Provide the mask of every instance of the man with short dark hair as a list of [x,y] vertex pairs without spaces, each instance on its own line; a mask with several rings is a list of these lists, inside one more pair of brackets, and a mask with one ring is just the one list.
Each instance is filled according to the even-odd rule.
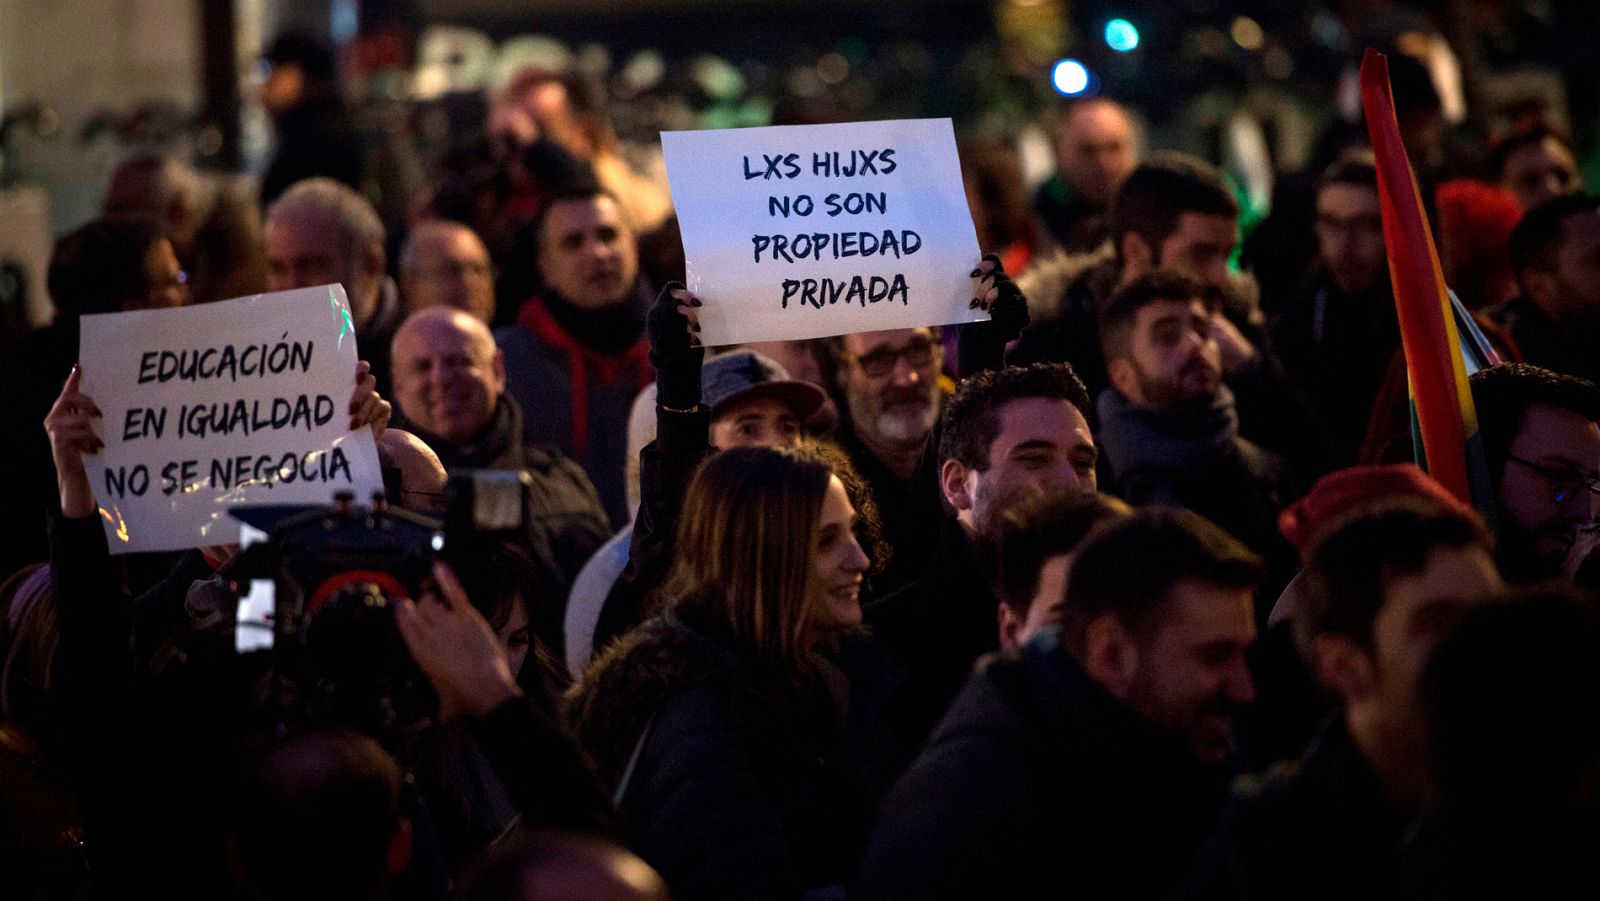
[[1019,497],[1054,486],[1089,494],[1095,492],[1097,451],[1086,419],[1090,400],[1067,364],[1037,364],[979,372],[963,381],[944,411],[938,453],[940,491],[950,512],[938,521],[938,542],[918,579],[866,608],[863,615],[876,636],[907,669],[909,679],[894,713],[907,739],[918,744],[940,719],[981,655],[998,650],[996,596],[978,559],[977,541],[988,529],[995,511]]
[[1261,560],[1217,528],[1187,510],[1140,510],[1095,532],[1074,559],[1060,626],[1043,633],[1015,656],[993,659],[975,673],[919,757],[882,806],[857,889],[862,898],[1160,898],[1210,830],[1227,790],[1231,717],[1255,695],[1244,653],[1256,637],[1251,598],[1261,571]]
[[1093,251],[1107,238],[1106,214],[1117,188],[1137,163],[1138,148],[1133,124],[1125,107],[1110,98],[1096,97],[1069,101],[1062,108],[1051,135],[1057,171],[1040,186],[1033,199],[1033,207],[1053,241],[1070,253]]
[[1522,210],[1526,213],[1554,198],[1582,189],[1577,161],[1569,138],[1546,123],[1535,121],[1517,129],[1499,139],[1492,148],[1491,170],[1496,174],[1500,185],[1515,195]]
[[525,440],[555,446],[583,466],[598,491],[614,527],[627,522],[625,482],[626,426],[633,398],[651,379],[645,324],[650,295],[641,280],[635,234],[615,198],[591,183],[554,193],[532,225],[542,290],[523,304],[515,323],[499,328],[495,337],[505,356],[508,391],[526,411],[538,411],[524,420]]
[[1433,784],[1428,743],[1417,692],[1420,673],[1431,646],[1465,607],[1500,588],[1486,531],[1469,511],[1415,499],[1377,501],[1349,515],[1312,551],[1292,623],[1300,655],[1338,707],[1296,765],[1272,770],[1262,779],[1241,781],[1227,814],[1179,896],[1187,898],[1368,898],[1384,896],[1399,878],[1399,857],[1406,827],[1421,810]]
[[[1033,303],[1034,323],[1024,332],[1012,361],[1056,360],[1070,362],[1093,396],[1108,385],[1097,322],[1101,310],[1116,291],[1155,269],[1171,269],[1228,295],[1222,311],[1240,328],[1256,330],[1261,324],[1252,286],[1236,285],[1227,265],[1237,241],[1238,203],[1216,170],[1198,159],[1175,153],[1159,153],[1134,169],[1118,187],[1109,211],[1111,257],[1051,259],[1035,265],[1019,284]],[[1237,356],[1228,360],[1242,369],[1256,353],[1250,341],[1235,329]]]
[[1166,504],[1196,510],[1275,563],[1276,575],[1286,578],[1293,559],[1276,528],[1277,512],[1294,497],[1290,475],[1284,460],[1239,434],[1239,420],[1231,391],[1221,380],[1221,354],[1216,336],[1214,309],[1206,288],[1175,272],[1157,271],[1141,277],[1119,292],[1102,311],[1100,333],[1111,383],[1097,398],[1101,441],[1115,493],[1133,505]]
[[1594,546],[1596,519],[1600,509],[1600,389],[1588,381],[1523,364],[1502,364],[1477,372],[1469,378],[1490,478],[1495,489],[1497,554],[1507,580],[1518,583],[1573,575]]
[[594,488],[582,469],[553,448],[524,442],[524,411],[506,391],[504,358],[486,324],[460,309],[434,306],[410,315],[393,340],[394,402],[400,423],[428,443],[450,471],[495,470],[527,474],[524,545],[550,582],[539,587],[549,595],[537,606],[545,620],[533,624],[535,632],[551,649],[562,649],[562,625],[567,593],[583,564],[611,535],[608,520]]
[[1491,316],[1508,331],[1524,362],[1594,381],[1600,378],[1600,357],[1594,350],[1600,339],[1600,197],[1588,193],[1560,196],[1528,211],[1512,233],[1510,254],[1521,295],[1491,311]]
[[1273,344],[1291,384],[1300,391],[1325,427],[1335,465],[1351,465],[1366,429],[1376,396],[1399,344],[1399,327],[1389,283],[1375,163],[1370,150],[1348,151],[1323,174],[1315,195],[1314,237],[1317,251],[1313,270],[1285,302],[1271,324]]
[[1015,499],[996,515],[986,540],[986,555],[999,601],[999,640],[1003,651],[1016,651],[1050,625],[1059,624],[1065,597],[1066,581],[1077,546],[1098,526],[1122,519],[1133,511],[1116,497],[1059,486]]

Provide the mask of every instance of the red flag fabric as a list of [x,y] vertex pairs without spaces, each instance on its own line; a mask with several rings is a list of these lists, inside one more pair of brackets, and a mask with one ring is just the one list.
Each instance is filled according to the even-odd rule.
[[1460,351],[1460,342],[1439,258],[1399,131],[1385,56],[1368,48],[1362,62],[1360,78],[1363,107],[1376,161],[1381,210],[1387,253],[1415,414],[1428,473],[1463,501],[1484,509],[1482,474],[1475,478],[1468,464],[1468,442],[1477,440],[1476,416]]

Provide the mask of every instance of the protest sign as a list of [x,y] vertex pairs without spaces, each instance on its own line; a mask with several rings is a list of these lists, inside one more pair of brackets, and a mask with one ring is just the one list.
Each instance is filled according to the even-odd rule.
[[969,308],[976,284],[969,274],[979,261],[977,240],[964,193],[950,119],[937,119],[662,133],[662,143],[686,257],[687,287],[704,302],[699,314],[701,342],[712,346],[749,341],[794,339],[987,319],[987,314]]
[[83,316],[81,322],[82,391],[93,398],[103,415],[98,425],[105,449],[85,459],[112,553],[171,550],[237,542],[240,526],[227,509],[243,504],[329,504],[335,492],[349,489],[363,500],[383,487],[371,430],[348,431],[348,409],[357,363],[354,329],[343,287],[333,285],[275,293],[193,307]]

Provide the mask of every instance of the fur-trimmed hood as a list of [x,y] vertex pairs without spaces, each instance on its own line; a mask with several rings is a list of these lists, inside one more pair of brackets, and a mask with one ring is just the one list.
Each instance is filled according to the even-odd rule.
[[664,703],[678,693],[715,682],[737,684],[753,693],[759,681],[735,651],[670,613],[648,620],[597,655],[586,668],[582,682],[568,693],[566,709],[567,723],[579,744],[591,757],[604,784],[615,785],[648,721]]
[[[764,672],[730,646],[670,612],[650,619],[612,644],[591,661],[581,682],[566,695],[566,724],[592,761],[604,784],[615,785],[652,716],[675,695],[704,686],[721,685],[728,691],[736,718],[750,727],[769,732],[778,723],[783,731],[816,736],[836,730],[837,749],[848,756],[866,759],[871,767],[891,774],[909,759],[910,750],[881,727],[884,708],[906,680],[903,668],[864,630],[846,631],[826,659],[818,658],[821,670],[811,692],[797,693],[782,686],[778,676]],[[844,698],[823,686],[842,677]]]
[[[1097,301],[1096,308],[1107,299],[1115,288],[1117,279],[1117,262],[1113,247],[1109,241],[1092,251],[1074,254],[1059,250],[1037,260],[1015,280],[1027,299],[1030,314],[1035,321],[1049,321],[1059,318],[1068,300],[1068,294],[1083,279],[1091,280],[1087,287],[1090,295]],[[1260,307],[1260,286],[1249,273],[1230,272],[1223,300],[1223,313],[1240,328],[1261,329],[1266,322]]]

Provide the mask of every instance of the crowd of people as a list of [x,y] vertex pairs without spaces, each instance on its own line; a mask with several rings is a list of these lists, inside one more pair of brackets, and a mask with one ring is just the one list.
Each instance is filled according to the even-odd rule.
[[[1564,135],[1535,122],[1502,137],[1472,180],[1455,170],[1426,91],[1395,91],[1446,274],[1503,359],[1469,378],[1494,506],[1476,510],[1416,467],[1374,157],[1357,135],[1338,133],[1242,246],[1238,197],[1213,164],[1175,151],[1145,152],[1129,109],[1104,96],[1068,102],[1053,121],[1057,170],[1030,202],[995,154],[962,145],[983,260],[944,260],[987,321],[716,348],[701,345],[699,317],[664,188],[617,156],[604,111],[566,74],[530,69],[508,81],[402,222],[381,217],[345,127],[327,49],[297,38],[268,51],[279,151],[255,196],[205,191],[182,162],[141,154],[117,168],[102,216],[59,238],[48,277],[55,322],[6,343],[0,398],[12,486],[0,533],[0,894],[17,898],[493,899],[1594,897],[1600,882],[1600,556],[1600,198],[1584,192]],[[414,596],[382,596],[367,636],[289,669],[283,653],[238,651],[238,602],[253,576],[238,547],[112,557],[86,467],[106,427],[81,382],[96,353],[79,345],[79,317],[336,283],[344,286],[362,361],[350,381],[349,428],[375,433],[389,505],[433,517],[448,515],[454,475],[516,472],[524,514],[514,532],[442,554]]]

